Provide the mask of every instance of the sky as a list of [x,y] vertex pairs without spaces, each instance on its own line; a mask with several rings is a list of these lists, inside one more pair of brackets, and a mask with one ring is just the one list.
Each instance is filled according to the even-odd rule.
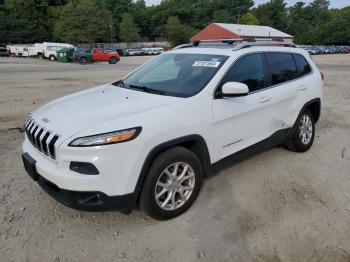
[[[350,0],[331,0],[330,3],[330,8],[341,8],[346,6],[350,6]],[[146,4],[149,5],[158,4],[162,1],[160,0],[145,0]],[[270,1],[268,0],[254,0],[254,1],[256,5]],[[299,1],[297,0],[284,0],[289,4],[287,5],[292,5]],[[301,2],[309,3],[313,1],[311,0],[305,0]]]

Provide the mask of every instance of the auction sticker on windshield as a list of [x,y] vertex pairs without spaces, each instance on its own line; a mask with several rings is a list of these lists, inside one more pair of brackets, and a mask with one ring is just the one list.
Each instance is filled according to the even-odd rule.
[[195,67],[213,67],[215,68],[219,66],[220,64],[220,62],[214,61],[195,61],[192,66]]

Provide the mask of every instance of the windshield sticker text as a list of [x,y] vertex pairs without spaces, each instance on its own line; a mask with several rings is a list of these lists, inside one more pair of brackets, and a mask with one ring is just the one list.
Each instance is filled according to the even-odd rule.
[[220,62],[212,61],[195,61],[192,66],[195,67],[211,67],[215,68],[219,66],[220,64]]

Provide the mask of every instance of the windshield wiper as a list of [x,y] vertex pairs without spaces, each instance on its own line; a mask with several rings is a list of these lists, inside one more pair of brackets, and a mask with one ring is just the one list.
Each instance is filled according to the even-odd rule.
[[124,84],[123,80],[119,80],[116,82],[112,83],[112,85],[121,87],[125,87],[125,82]]
[[134,89],[140,90],[148,93],[151,93],[163,95],[165,93],[159,90],[153,89],[146,86],[130,85],[129,84],[129,88]]

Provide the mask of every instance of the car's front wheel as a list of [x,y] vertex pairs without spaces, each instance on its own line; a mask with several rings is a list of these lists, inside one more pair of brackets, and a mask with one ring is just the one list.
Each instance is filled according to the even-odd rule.
[[309,110],[305,110],[298,118],[295,125],[294,130],[293,136],[288,140],[287,140],[285,144],[287,148],[288,149],[292,151],[299,152],[305,152],[310,149],[313,143],[315,135],[315,122],[314,118],[312,114]]
[[151,166],[144,184],[141,196],[140,203],[141,208],[152,217],[161,220],[170,219],[180,215],[189,209],[198,195],[201,186],[202,170],[200,162],[196,155],[188,149],[181,147],[175,147],[160,154],[154,161]]

